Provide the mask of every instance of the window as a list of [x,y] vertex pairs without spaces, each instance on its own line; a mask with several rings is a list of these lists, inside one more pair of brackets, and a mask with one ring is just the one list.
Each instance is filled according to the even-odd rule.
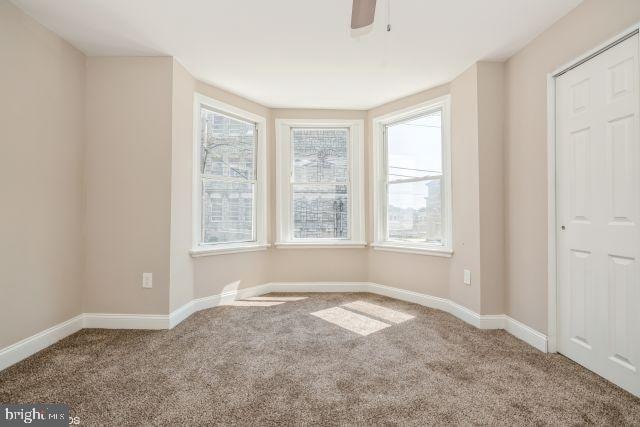
[[376,177],[374,185],[374,208],[375,248],[434,254],[447,256],[451,254],[452,240],[449,129],[449,98],[445,97],[416,107],[374,119],[374,173]]
[[266,248],[265,199],[264,190],[265,158],[264,119],[206,97],[198,95],[196,99],[195,118],[196,135],[195,139],[194,208],[194,249],[190,252],[195,256],[221,252],[262,249]]
[[277,246],[364,246],[363,177],[362,121],[339,121],[285,120],[276,120],[277,139],[278,233]]

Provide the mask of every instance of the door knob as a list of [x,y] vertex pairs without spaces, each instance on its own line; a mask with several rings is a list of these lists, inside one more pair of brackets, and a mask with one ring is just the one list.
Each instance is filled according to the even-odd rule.
[[561,227],[562,232],[563,231],[565,230],[565,226],[563,224]]

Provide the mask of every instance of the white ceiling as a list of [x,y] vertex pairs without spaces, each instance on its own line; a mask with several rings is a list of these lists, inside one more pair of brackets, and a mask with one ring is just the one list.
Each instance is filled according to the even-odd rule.
[[388,0],[378,0],[373,32],[355,39],[350,33],[351,0],[12,0],[20,8],[87,54],[93,56],[120,55],[170,55],[175,57],[197,78],[271,107],[368,109],[394,99],[450,81],[475,61],[506,59],[558,19],[579,4],[581,0],[391,0],[391,33],[385,32]]

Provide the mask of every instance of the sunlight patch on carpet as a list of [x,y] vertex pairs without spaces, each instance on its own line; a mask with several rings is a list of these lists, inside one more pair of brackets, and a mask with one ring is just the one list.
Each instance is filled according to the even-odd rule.
[[312,315],[334,324],[348,330],[359,334],[365,336],[391,326],[391,325],[338,307],[331,308],[318,311],[310,314]]
[[342,306],[383,320],[394,323],[400,323],[414,318],[414,316],[398,311],[378,305],[362,301],[356,301],[341,305]]

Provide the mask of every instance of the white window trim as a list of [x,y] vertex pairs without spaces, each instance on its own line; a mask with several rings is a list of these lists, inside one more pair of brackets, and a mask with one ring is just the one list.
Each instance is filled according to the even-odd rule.
[[[372,118],[373,166],[373,185],[374,241],[371,246],[377,250],[381,250],[446,257],[452,257],[453,229],[451,171],[451,163],[450,94],[381,116]],[[386,211],[387,207],[386,174],[385,166],[386,162],[386,152],[384,132],[385,125],[406,119],[417,115],[424,114],[437,109],[442,109],[443,130],[442,149],[443,154],[444,212],[444,234],[445,244],[441,246],[437,245],[391,241],[386,239],[387,216]]]
[[[366,246],[365,235],[364,173],[364,120],[320,119],[277,119],[275,123],[276,137],[276,235],[275,247],[286,248],[361,248]],[[340,127],[349,128],[350,142],[349,147],[350,193],[349,204],[349,239],[293,239],[291,211],[291,157],[290,136],[292,127]]]
[[[194,124],[192,182],[192,221],[193,227],[191,257],[199,257],[222,254],[263,250],[268,249],[267,236],[267,157],[266,118],[261,116],[214,99],[201,94],[197,93],[194,96]],[[201,181],[199,172],[200,156],[200,105],[204,105],[222,113],[226,113],[255,123],[257,131],[256,164],[256,178],[255,211],[254,222],[256,241],[244,242],[209,244],[201,244],[201,211],[202,207],[201,194]]]

